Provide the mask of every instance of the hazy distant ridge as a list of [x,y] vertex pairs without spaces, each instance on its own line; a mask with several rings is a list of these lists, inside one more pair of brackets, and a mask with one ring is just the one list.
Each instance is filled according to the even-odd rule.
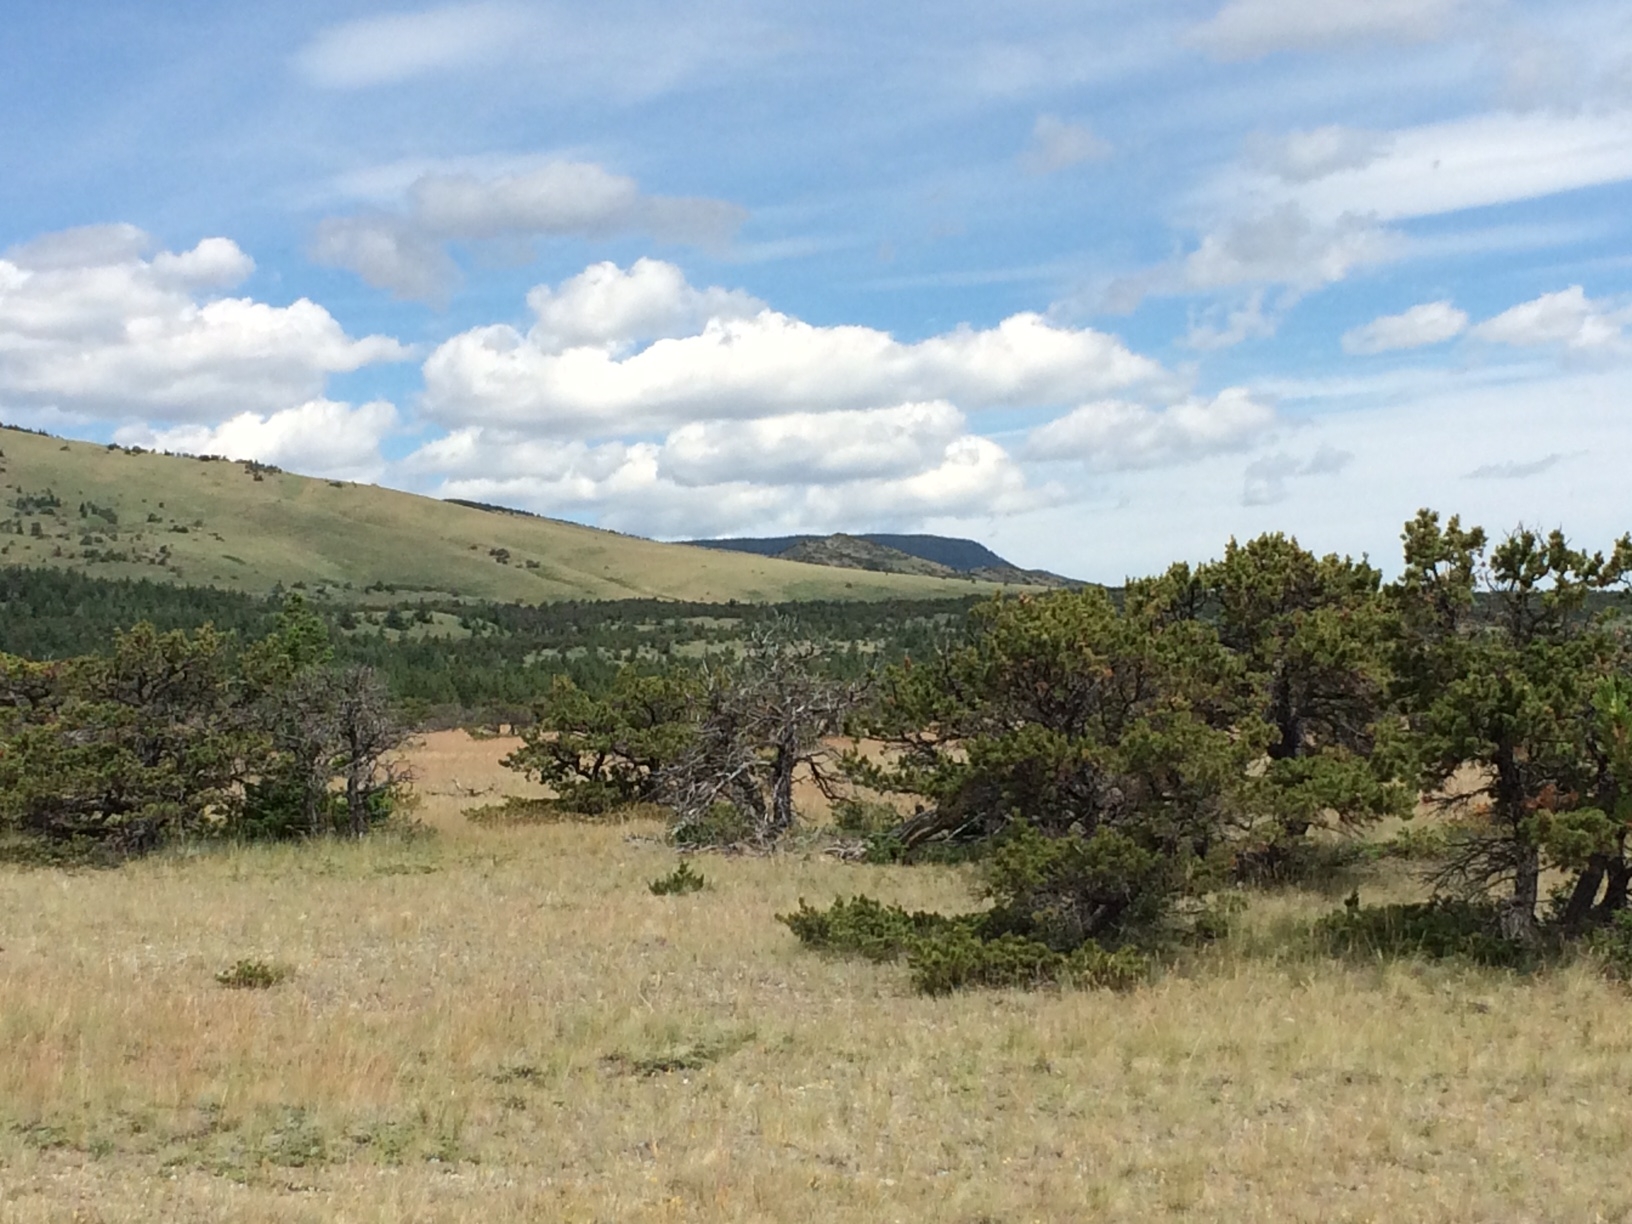
[[[1010,563],[985,546],[973,540],[925,534],[864,533],[853,536],[963,573],[985,568],[1009,567]],[[752,553],[770,557],[778,556],[800,545],[812,543],[830,538],[813,534],[774,537],[703,539],[688,542],[699,547]]]
[[839,567],[885,572],[956,575],[1006,583],[1041,586],[1071,586],[1074,581],[1045,571],[1021,569],[975,540],[926,534],[872,533],[852,535],[842,533],[827,536],[807,535],[707,539],[690,541],[694,546]]

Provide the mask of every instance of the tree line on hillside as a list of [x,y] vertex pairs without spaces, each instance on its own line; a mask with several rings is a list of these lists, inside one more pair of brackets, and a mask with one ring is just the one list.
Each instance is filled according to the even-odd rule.
[[[1098,588],[992,600],[975,607],[961,640],[848,685],[794,664],[793,648],[767,641],[728,665],[646,676],[627,669],[597,698],[559,678],[510,764],[554,785],[565,804],[601,809],[638,800],[668,804],[677,841],[722,840],[774,845],[792,829],[782,801],[791,762],[849,782],[840,813],[872,808],[872,856],[908,860],[960,845],[984,853],[991,907],[973,916],[910,914],[860,898],[784,916],[806,943],[882,957],[909,954],[925,988],[1059,978],[1122,982],[1156,942],[1205,938],[1219,929],[1224,885],[1294,874],[1330,833],[1411,815],[1420,795],[1433,796],[1448,818],[1428,836],[1433,902],[1371,912],[1355,904],[1327,932],[1338,942],[1394,935],[1459,943],[1498,958],[1623,924],[1632,874],[1632,638],[1606,597],[1623,593],[1632,570],[1632,538],[1605,554],[1580,551],[1562,536],[1521,529],[1494,545],[1482,531],[1425,511],[1405,527],[1402,574],[1388,585],[1367,562],[1312,554],[1278,533],[1228,547],[1221,561],[1129,583],[1118,599]],[[840,725],[888,750],[831,759],[823,739]],[[869,793],[912,803],[910,815],[866,799]]]
[[249,641],[271,632],[287,596],[306,597],[307,609],[327,626],[336,662],[373,668],[408,721],[421,725],[525,722],[538,695],[559,675],[590,693],[603,693],[626,663],[648,671],[663,670],[674,659],[732,652],[761,625],[794,616],[811,637],[835,648],[825,651],[820,665],[858,677],[875,664],[923,653],[945,634],[958,630],[974,598],[815,602],[777,605],[682,603],[649,599],[528,605],[423,599],[380,585],[350,594],[356,602],[319,598],[306,590],[275,591],[264,597],[204,587],[182,587],[145,580],[107,580],[61,570],[13,567],[0,570],[0,650],[39,661],[106,652],[115,632],[146,621],[162,632],[211,626]]

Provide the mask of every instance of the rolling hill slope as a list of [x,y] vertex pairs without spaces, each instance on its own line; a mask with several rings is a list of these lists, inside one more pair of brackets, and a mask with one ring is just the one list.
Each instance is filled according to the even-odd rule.
[[992,587],[967,580],[848,570],[653,541],[521,514],[503,514],[378,487],[308,478],[236,462],[160,455],[61,439],[0,426],[0,565],[45,565],[107,577],[133,577],[261,592],[276,584],[331,588],[338,597],[383,583],[405,595],[439,594],[506,602],[647,597],[726,602],[962,595]]
[[855,536],[841,533],[825,536],[803,535],[779,537],[706,539],[689,541],[696,546],[838,567],[881,572],[963,578],[1006,585],[1054,588],[1082,585],[1049,571],[1020,569],[977,541],[936,535],[872,533]]

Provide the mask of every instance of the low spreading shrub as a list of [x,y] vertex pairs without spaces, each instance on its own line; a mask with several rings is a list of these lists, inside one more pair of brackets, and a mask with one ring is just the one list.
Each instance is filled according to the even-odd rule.
[[241,959],[230,967],[215,974],[218,984],[230,989],[249,989],[262,990],[269,989],[288,979],[292,974],[292,969],[286,965],[254,959]]
[[954,928],[915,942],[907,956],[914,986],[924,993],[938,995],[969,987],[1028,988],[1056,984],[1092,989],[1127,990],[1147,977],[1151,966],[1147,957],[1131,947],[1110,952],[1092,941],[1083,943],[1069,953],[1058,952],[1038,940],[1010,934],[988,939],[967,928]]
[[833,824],[837,830],[848,835],[872,839],[877,838],[898,826],[902,819],[901,814],[889,804],[873,800],[854,798],[844,798],[835,801],[832,807]]
[[777,916],[808,948],[883,962],[906,958],[914,986],[926,994],[944,994],[967,987],[1024,988],[1056,983],[1091,988],[1125,989],[1148,975],[1150,963],[1145,955],[1132,948],[1110,951],[1088,940],[1068,952],[1060,952],[1038,939],[1000,930],[1006,916],[997,910],[954,916],[922,911],[911,912],[861,895],[819,911],[801,900],[798,911]]
[[1596,960],[1607,975],[1621,981],[1632,981],[1632,911],[1621,910],[1608,923],[1592,931],[1587,937],[1586,944],[1589,954]]
[[677,1034],[644,1050],[618,1050],[606,1056],[605,1061],[609,1068],[644,1077],[699,1071],[739,1050],[754,1039],[752,1029],[685,1036]]
[[566,818],[558,800],[510,796],[497,803],[485,804],[465,810],[463,814],[466,820],[481,826],[502,826],[553,823]]
[[1360,905],[1357,893],[1350,897],[1344,908],[1317,921],[1316,937],[1331,953],[1376,958],[1413,957],[1466,960],[1481,965],[1511,968],[1531,968],[1540,953],[1537,947],[1503,937],[1498,906],[1491,902],[1438,898],[1426,902],[1369,907]]
[[695,818],[676,824],[671,831],[671,839],[676,845],[691,848],[721,848],[744,845],[754,841],[756,832],[752,822],[742,809],[731,803],[717,802]]
[[776,916],[807,948],[836,954],[858,956],[875,961],[891,961],[907,953],[919,941],[977,921],[979,916],[952,918],[936,913],[918,911],[910,913],[898,905],[885,905],[869,897],[859,895],[847,900],[837,898],[831,907],[822,911],[809,906],[801,897],[798,911]]

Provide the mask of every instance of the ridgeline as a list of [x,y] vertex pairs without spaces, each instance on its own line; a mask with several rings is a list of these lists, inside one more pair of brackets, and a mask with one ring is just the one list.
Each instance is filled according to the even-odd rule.
[[0,427],[0,566],[50,567],[98,578],[137,579],[265,594],[276,587],[302,587],[343,600],[360,598],[365,589],[389,589],[401,601],[448,599],[509,602],[651,598],[717,603],[954,597],[997,590],[996,585],[965,576],[907,574],[851,569],[654,541],[520,513],[506,513],[363,484],[298,476],[257,463],[166,455]]

